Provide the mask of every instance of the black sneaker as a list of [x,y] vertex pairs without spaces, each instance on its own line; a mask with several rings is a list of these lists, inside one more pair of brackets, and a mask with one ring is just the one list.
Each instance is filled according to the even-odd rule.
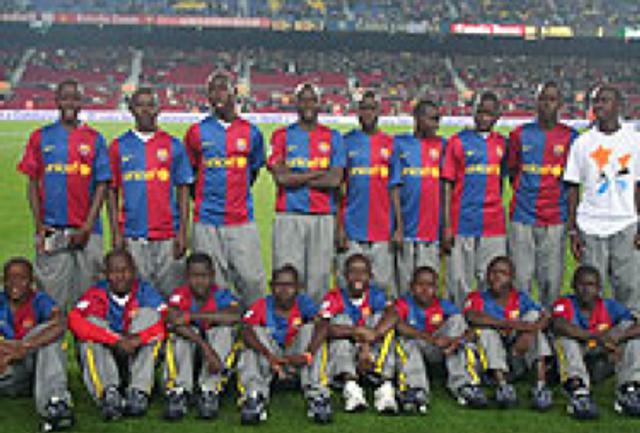
[[135,388],[130,388],[126,390],[125,403],[125,410],[126,414],[130,416],[137,417],[144,416],[147,412],[149,400],[147,394],[140,390]]
[[187,395],[185,391],[181,388],[177,388],[168,391],[166,395],[166,403],[164,415],[164,418],[168,420],[179,420],[186,416],[188,409],[187,400]]
[[553,395],[551,389],[544,385],[542,386],[534,386],[531,390],[531,403],[533,408],[539,411],[545,411],[550,409],[553,405]]
[[198,417],[202,419],[212,419],[217,417],[219,409],[219,397],[217,393],[209,391],[199,393],[197,400]]
[[483,390],[477,385],[467,384],[459,387],[455,394],[456,400],[459,405],[472,408],[484,408],[488,406],[488,400]]
[[577,419],[584,420],[598,418],[599,415],[597,406],[593,400],[588,389],[583,387],[575,390],[571,393],[568,405],[567,406],[567,412]]
[[101,407],[102,415],[105,421],[113,421],[122,417],[124,411],[125,405],[124,401],[118,390],[115,386],[110,386],[104,390],[101,402]]
[[308,417],[313,419],[316,423],[323,424],[328,423],[332,421],[332,411],[330,399],[327,397],[320,396],[308,400],[308,408],[307,413]]
[[74,427],[75,419],[69,403],[63,399],[55,397],[46,404],[46,415],[43,419],[41,428],[43,432],[60,431]]
[[497,386],[495,397],[496,402],[500,408],[510,408],[516,406],[517,402],[517,396],[515,388],[509,383],[505,383]]
[[640,388],[635,383],[625,383],[616,390],[616,399],[614,403],[614,410],[618,413],[633,416],[640,416]]
[[426,414],[428,411],[428,406],[429,402],[428,396],[425,390],[420,388],[411,388],[398,392],[398,403],[402,412],[409,413],[413,413]]
[[245,397],[241,407],[241,424],[246,425],[254,425],[267,420],[267,416],[266,403],[264,397],[260,394],[253,394]]

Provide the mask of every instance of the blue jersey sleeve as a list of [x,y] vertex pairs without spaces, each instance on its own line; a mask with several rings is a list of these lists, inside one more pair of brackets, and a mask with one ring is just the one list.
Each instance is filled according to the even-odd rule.
[[387,300],[385,292],[379,289],[375,288],[370,288],[370,295],[369,302],[373,312],[380,312],[384,310],[387,305]]
[[56,303],[47,293],[39,291],[36,295],[33,300],[33,308],[35,312],[37,321],[38,325],[45,322],[50,318],[52,310],[56,307]]
[[251,171],[256,171],[265,165],[265,160],[264,139],[263,135],[257,127],[253,126],[251,128],[251,142],[250,163],[250,167]]
[[393,149],[391,157],[389,164],[389,187],[392,188],[399,185],[403,183],[402,174],[402,169],[401,164],[400,157],[402,150],[401,142],[394,138],[394,142]]
[[193,183],[194,177],[192,168],[185,147],[181,141],[173,137],[173,159],[171,169],[172,173],[171,174],[174,181],[175,185],[184,185]]
[[332,135],[331,157],[330,166],[333,167],[340,167],[342,168],[346,167],[346,151],[342,135],[338,132],[334,130],[331,131]]
[[94,182],[104,182],[112,180],[112,175],[106,143],[103,135],[98,133],[96,138],[95,149],[95,155],[93,164]]
[[454,304],[446,300],[441,300],[440,303],[443,310],[443,314],[445,318],[449,318],[450,317],[461,313],[460,309]]
[[229,307],[238,303],[237,299],[230,290],[226,289],[220,289],[215,292],[215,296],[216,306],[218,310],[223,310]]
[[144,282],[140,282],[140,286],[138,296],[138,301],[141,307],[145,307],[158,309],[164,304],[164,300],[157,290],[148,283]]
[[313,320],[319,312],[319,308],[317,304],[309,296],[305,294],[298,295],[298,307],[304,322],[308,322]]
[[628,309],[624,306],[618,302],[612,299],[605,299],[605,305],[607,310],[610,316],[613,326],[617,325],[621,322],[627,320],[634,320],[632,315]]
[[520,315],[521,317],[525,315],[531,311],[540,311],[542,310],[541,306],[532,299],[527,293],[521,291],[519,292],[520,302]]

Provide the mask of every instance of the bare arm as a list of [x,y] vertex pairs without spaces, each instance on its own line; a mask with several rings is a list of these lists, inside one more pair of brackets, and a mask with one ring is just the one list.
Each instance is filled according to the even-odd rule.
[[36,249],[38,253],[44,253],[44,236],[45,228],[41,219],[40,214],[41,205],[38,190],[38,179],[29,178],[29,182],[27,188],[27,197],[31,211],[34,224],[36,240]]
[[179,259],[185,254],[187,247],[187,234],[189,214],[189,184],[177,185],[177,197],[179,213],[179,231],[174,244],[174,258]]
[[563,336],[578,340],[584,342],[589,340],[594,337],[586,330],[569,322],[565,318],[561,317],[554,317],[552,324],[554,333],[559,336]]
[[281,162],[274,165],[271,169],[271,173],[277,185],[284,187],[291,188],[306,186],[308,186],[309,181],[322,175],[323,171],[292,172],[283,162]]
[[342,182],[344,174],[344,169],[340,167],[333,167],[325,171],[321,171],[322,174],[318,177],[312,179],[308,182],[308,186],[312,188],[319,189],[334,189],[339,187]]
[[118,192],[115,188],[109,188],[107,192],[107,207],[110,230],[111,230],[112,247],[116,249],[124,247],[124,240],[118,222],[118,211],[119,207]]
[[574,183],[567,183],[568,187],[568,216],[567,225],[571,250],[576,260],[580,260],[582,253],[583,243],[580,237],[577,224],[577,209],[579,202],[579,185]]
[[99,217],[106,194],[107,194],[108,182],[100,182],[96,184],[96,188],[93,195],[89,212],[85,221],[80,229],[75,233],[70,236],[70,244],[73,246],[84,247],[88,241],[96,221]]
[[397,248],[402,248],[404,237],[404,225],[401,208],[400,195],[400,189],[397,185],[391,189],[391,199],[395,220],[395,230],[393,236],[393,240]]
[[444,189],[443,212],[443,225],[444,229],[442,237],[442,244],[441,244],[443,252],[448,255],[451,251],[454,245],[455,239],[453,232],[451,214],[451,209],[453,186],[453,182],[448,180],[444,180]]

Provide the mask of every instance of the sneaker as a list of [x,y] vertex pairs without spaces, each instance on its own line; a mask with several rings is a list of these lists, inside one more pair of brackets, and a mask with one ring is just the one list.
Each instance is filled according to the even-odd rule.
[[117,388],[115,386],[111,386],[105,389],[101,402],[101,409],[103,418],[107,421],[113,421],[121,418],[124,412],[125,403]]
[[308,402],[307,416],[312,419],[317,423],[321,424],[325,424],[331,422],[332,418],[332,412],[331,403],[329,398],[324,396],[320,396],[313,398],[309,399]]
[[198,396],[197,403],[198,417],[202,419],[212,419],[217,417],[219,409],[219,397],[216,392],[208,391],[202,391]]
[[457,402],[460,406],[464,406],[472,408],[483,408],[488,406],[488,400],[483,390],[479,386],[475,385],[468,384],[462,386],[457,390],[456,394],[456,398]]
[[46,411],[46,415],[42,421],[41,429],[43,432],[60,431],[74,427],[75,419],[69,403],[65,400],[54,396],[47,404],[45,409]]
[[589,390],[583,387],[575,390],[571,393],[567,408],[567,413],[578,419],[584,420],[589,419],[596,419],[599,415],[597,406],[591,397]]
[[497,386],[495,397],[496,402],[500,408],[511,408],[517,404],[517,395],[515,389],[510,383],[505,383]]
[[138,389],[134,388],[130,388],[126,390],[125,401],[125,413],[130,416],[139,417],[145,415],[147,411],[148,407],[149,399],[146,393]]
[[267,417],[266,404],[264,397],[260,394],[255,393],[246,397],[242,403],[241,410],[241,424],[246,425],[254,425],[266,421]]
[[361,411],[366,409],[368,405],[364,395],[364,391],[354,380],[350,380],[345,383],[343,390],[343,395],[345,402],[345,412],[352,412]]
[[186,416],[188,409],[187,395],[183,388],[175,388],[167,392],[166,397],[166,403],[164,415],[164,418],[168,420],[179,420]]
[[409,413],[413,413],[426,414],[428,411],[428,399],[427,392],[421,388],[410,388],[406,390],[398,393],[398,401],[400,409],[404,412]]
[[533,408],[539,411],[545,411],[549,409],[553,406],[553,396],[552,391],[545,385],[540,386],[534,386],[531,390],[531,401]]
[[614,410],[618,413],[633,416],[640,416],[640,388],[638,388],[637,384],[631,383],[627,383],[619,387],[616,391],[616,398],[614,404]]
[[395,390],[392,383],[389,381],[385,381],[382,385],[377,388],[374,393],[374,405],[376,409],[379,413],[392,414],[396,414],[398,411],[398,405],[395,398]]

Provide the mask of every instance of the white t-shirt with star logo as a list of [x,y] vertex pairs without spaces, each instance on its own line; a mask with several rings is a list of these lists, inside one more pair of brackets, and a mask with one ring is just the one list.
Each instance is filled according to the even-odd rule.
[[640,180],[640,134],[631,127],[625,125],[613,134],[603,134],[595,126],[578,137],[570,150],[564,175],[565,181],[582,185],[582,197],[577,210],[577,226],[588,235],[609,236],[622,230],[638,221],[635,197],[635,183]]

